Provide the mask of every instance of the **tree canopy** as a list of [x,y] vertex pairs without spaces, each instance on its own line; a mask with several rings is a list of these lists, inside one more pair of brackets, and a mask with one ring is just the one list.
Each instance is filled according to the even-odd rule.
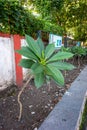
[[41,22],[36,18],[34,18],[36,17],[32,15],[30,11],[29,13],[29,10],[20,5],[19,1],[15,0],[9,1],[11,0],[0,0],[0,26],[1,24],[0,29],[1,33],[2,32],[14,34],[16,33],[17,34],[25,35],[25,33],[32,35],[34,33],[38,30],[42,28],[43,26]]
[[37,1],[33,0],[27,0],[28,4],[31,5],[32,5],[32,9],[36,10],[37,12],[41,14],[42,18],[44,18],[46,20],[51,22],[52,23],[56,23],[54,24],[59,25],[63,27],[64,29],[64,33],[67,33],[73,35],[76,40],[80,40],[85,41],[87,38],[87,12],[86,14],[87,10],[87,0],[35,0]]
[[50,33],[50,32],[58,34],[62,34],[62,28],[59,26],[52,23],[50,25],[50,22],[46,22],[46,21],[40,18],[38,18],[29,10],[29,6],[23,6],[25,5],[25,1],[23,2],[24,1],[14,0],[0,0],[0,32],[2,32],[14,34],[18,34],[23,35],[28,34],[34,37],[35,36],[37,35],[38,30],[42,30]]
[[[71,35],[77,40],[86,41],[87,39],[87,0],[19,0],[0,0],[0,26],[1,24],[0,31],[2,31],[3,33],[4,30],[8,32],[10,31],[12,33],[19,33],[23,35],[26,33],[31,35],[31,34],[35,33],[39,30],[44,30],[51,33],[62,34],[66,34]],[[39,15],[39,17],[37,17],[31,13],[33,12],[37,12]]]

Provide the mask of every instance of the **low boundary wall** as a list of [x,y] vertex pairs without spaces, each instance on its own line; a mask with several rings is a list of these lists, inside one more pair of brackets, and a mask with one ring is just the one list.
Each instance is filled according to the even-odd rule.
[[23,85],[23,80],[25,77],[27,71],[25,70],[27,69],[22,69],[22,67],[18,66],[18,64],[21,59],[21,55],[20,55],[14,51],[17,50],[18,50],[22,47],[20,46],[25,46],[26,42],[25,43],[25,38],[20,36],[21,35],[13,35],[0,33],[0,90],[2,90],[9,86],[13,84],[15,84],[20,87],[21,86]]

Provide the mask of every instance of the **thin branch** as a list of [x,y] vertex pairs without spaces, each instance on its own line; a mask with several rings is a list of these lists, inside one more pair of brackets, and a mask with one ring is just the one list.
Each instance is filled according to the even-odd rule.
[[29,83],[33,76],[30,76],[30,77],[26,83],[25,84],[20,91],[18,95],[18,98],[17,98],[20,110],[19,112],[18,121],[20,121],[22,114],[22,104],[20,100],[21,95],[26,87],[27,87],[28,83]]

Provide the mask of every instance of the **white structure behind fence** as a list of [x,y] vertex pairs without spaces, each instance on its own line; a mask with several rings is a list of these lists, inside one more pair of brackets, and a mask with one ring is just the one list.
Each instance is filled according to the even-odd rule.
[[[13,84],[17,84],[16,81],[17,74],[18,72],[16,74],[16,68],[18,67],[16,67],[18,63],[16,63],[17,58],[15,56],[14,44],[17,44],[15,43],[14,43],[13,36],[6,37],[0,36],[0,90],[1,90]],[[26,69],[22,69],[23,76],[23,78],[25,78],[27,71]],[[21,45],[19,46],[24,46],[25,42],[25,39],[20,39],[20,40]],[[19,75],[21,75],[20,73],[19,71]],[[17,80],[21,80],[23,79],[19,79]],[[22,76],[18,76],[21,77],[22,77]]]

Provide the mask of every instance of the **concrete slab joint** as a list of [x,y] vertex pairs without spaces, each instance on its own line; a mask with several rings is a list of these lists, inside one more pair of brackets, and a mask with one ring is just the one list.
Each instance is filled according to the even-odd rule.
[[79,126],[81,122],[81,118],[84,107],[85,102],[87,98],[87,67],[85,67],[85,68],[76,79],[72,84],[68,91],[66,92],[62,98],[62,100],[57,104],[53,110],[48,116],[39,128],[38,130],[79,130]]

